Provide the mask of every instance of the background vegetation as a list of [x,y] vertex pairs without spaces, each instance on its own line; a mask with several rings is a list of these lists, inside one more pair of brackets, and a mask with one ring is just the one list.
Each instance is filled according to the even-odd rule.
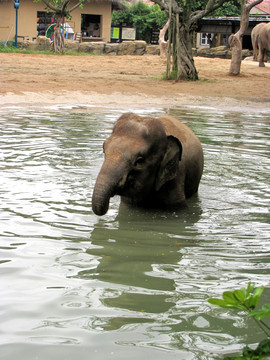
[[[167,14],[156,4],[149,6],[141,1],[128,6],[127,10],[120,11],[113,11],[112,16],[112,25],[126,24],[129,26],[136,28],[137,40],[144,40],[149,43],[151,39],[151,34],[152,30],[160,30],[165,24],[168,18]],[[241,7],[240,2],[236,0],[232,0],[223,4],[223,5],[212,14],[212,17],[227,16],[240,16],[241,12]],[[195,6],[198,10],[202,9],[205,5],[205,0],[195,1]]]
[[166,13],[160,9],[160,7],[156,4],[149,6],[140,1],[129,6],[127,10],[121,11],[113,11],[112,16],[112,25],[126,24],[135,28],[136,28],[136,40],[144,40],[149,43],[151,39],[151,34],[152,30],[158,30],[162,28],[165,24],[168,18]]

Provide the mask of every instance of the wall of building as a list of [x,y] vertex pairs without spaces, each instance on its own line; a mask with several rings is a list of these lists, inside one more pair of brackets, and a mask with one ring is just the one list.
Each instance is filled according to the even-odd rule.
[[[86,2],[83,9],[78,8],[71,13],[72,18],[70,23],[73,27],[74,24],[74,33],[81,32],[81,14],[93,14],[101,16],[101,37],[106,41],[110,41],[111,23],[111,1],[98,1],[100,2],[90,3]],[[18,36],[27,36],[31,39],[37,37],[37,11],[46,11],[44,3],[34,3],[33,0],[21,0],[18,12]],[[12,1],[0,1],[0,41],[14,40],[15,32],[15,11]],[[72,1],[71,6],[72,8]]]
[[10,36],[10,40],[14,35],[15,31],[15,10],[13,6],[13,2],[9,1],[4,1],[0,3],[0,40],[7,41]]

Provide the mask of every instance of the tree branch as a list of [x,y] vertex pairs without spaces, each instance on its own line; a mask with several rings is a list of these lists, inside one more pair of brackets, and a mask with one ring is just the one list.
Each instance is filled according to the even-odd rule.
[[251,9],[255,6],[261,3],[263,0],[256,0],[251,3],[247,4],[246,5],[248,11],[249,13]]
[[71,12],[77,8],[82,4],[84,3],[84,0],[80,0],[76,5],[69,10],[69,12]]
[[63,13],[65,9],[70,1],[71,0],[65,0],[65,1],[62,6],[62,11]]
[[67,9],[68,3],[69,5],[70,0],[65,0],[63,4],[61,6],[57,7],[51,4],[50,1],[51,0],[42,0],[48,8],[52,10],[56,13],[61,13],[65,15],[66,15],[74,10],[82,4],[83,4],[85,0],[79,0],[78,3],[69,10]]
[[59,8],[56,7],[51,4],[50,3],[48,0],[42,0],[48,8],[56,12],[59,12]]
[[168,14],[169,12],[170,6],[171,4],[172,9],[172,13],[177,14],[183,13],[183,9],[180,7],[179,6],[175,0],[153,0],[153,2],[159,5],[161,9],[162,9]]
[[[189,21],[189,26],[190,26],[196,23],[201,19],[212,12],[218,8],[223,5],[223,3],[230,1],[228,0],[217,0],[219,1],[215,3],[215,0],[209,0],[206,5],[205,9],[203,10],[194,12]],[[261,0],[257,0],[255,1],[259,1]]]

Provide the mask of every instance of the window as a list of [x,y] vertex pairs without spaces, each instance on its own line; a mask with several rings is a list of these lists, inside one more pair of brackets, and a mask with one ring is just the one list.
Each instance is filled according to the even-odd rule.
[[45,35],[46,33],[47,28],[52,24],[54,23],[54,18],[52,17],[52,13],[51,13],[39,11],[37,13],[37,36]]
[[100,37],[101,35],[101,17],[100,15],[82,14],[82,16],[81,20],[82,20],[81,24],[81,28],[83,37]]
[[211,33],[202,33],[201,36],[201,45],[210,45],[211,37]]

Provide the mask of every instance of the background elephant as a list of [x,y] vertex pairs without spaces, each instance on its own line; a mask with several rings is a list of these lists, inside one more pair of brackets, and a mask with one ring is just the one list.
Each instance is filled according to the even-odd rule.
[[258,53],[258,44],[259,34],[260,30],[268,23],[259,23],[252,29],[251,36],[253,51],[253,60],[256,61],[257,61]]
[[259,54],[258,57],[259,65],[260,67],[264,67],[265,66],[264,62],[266,57],[267,57],[267,51],[269,51],[270,49],[270,23],[267,23],[265,26],[261,27],[259,32],[258,39]]
[[157,119],[149,117],[141,117],[133,113],[126,113],[119,118],[114,126],[112,134],[104,143],[105,159],[95,184],[92,201],[92,207],[95,214],[102,215],[108,211],[110,198],[120,194],[122,202],[146,208],[177,209],[185,204],[185,199],[197,192],[203,169],[203,151],[199,140],[189,128],[173,117],[163,116]]

